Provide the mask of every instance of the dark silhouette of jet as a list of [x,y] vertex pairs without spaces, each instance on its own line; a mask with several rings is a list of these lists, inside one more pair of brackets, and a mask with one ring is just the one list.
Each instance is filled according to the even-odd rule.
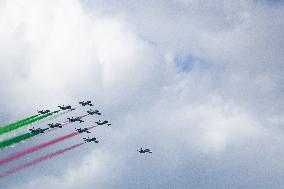
[[92,133],[87,129],[89,128],[78,128],[80,129],[75,128],[77,132],[81,133],[85,132],[88,133]]
[[62,128],[62,124],[60,123],[54,123],[56,124],[52,123],[50,124],[48,124],[50,128],[57,128],[55,127],[59,128]]
[[81,104],[83,106],[90,105],[88,106],[92,106],[94,105],[90,102],[92,101],[85,101],[87,102],[83,101],[80,101],[79,104]]
[[50,113],[50,110],[41,110],[39,111],[38,112],[38,113],[43,115],[44,114]]
[[112,124],[107,124],[108,123],[108,121],[106,120],[102,122],[101,121],[100,119],[99,121],[95,122],[97,125],[102,125],[106,124],[108,125],[108,126]]
[[79,117],[74,117],[76,118],[72,117],[70,118],[66,118],[70,121],[68,122],[76,122],[77,121],[81,123],[85,121],[81,120],[83,118]]
[[44,133],[44,132],[46,129],[37,128],[36,130],[34,127],[31,129],[29,129],[32,134],[35,134]]
[[83,138],[85,142],[92,142],[99,143],[99,142],[96,138],[96,137],[91,138],[87,137],[89,138]]
[[141,147],[140,150],[136,150],[140,153],[151,153],[153,152],[149,149],[144,149],[144,151]]
[[88,109],[87,113],[90,115],[98,114],[96,115],[100,115],[102,114],[98,111],[100,110],[96,110],[94,111],[90,109],[89,111]]
[[72,111],[76,109],[74,108],[72,108],[71,105],[66,105],[68,106],[61,105],[63,106],[57,106],[62,110],[71,110]]

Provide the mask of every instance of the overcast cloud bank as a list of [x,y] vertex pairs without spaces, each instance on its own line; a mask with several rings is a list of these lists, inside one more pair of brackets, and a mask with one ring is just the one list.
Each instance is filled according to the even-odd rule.
[[[45,107],[49,108],[64,103],[74,103],[84,98],[94,100],[114,126],[107,131],[96,131],[101,145],[84,147],[61,157],[32,170],[27,170],[5,179],[0,185],[13,189],[22,188],[99,188],[281,188],[283,184],[283,147],[284,101],[283,90],[284,8],[282,3],[269,1],[158,1],[152,2],[110,1],[20,1],[0,1],[0,84],[2,89],[0,103],[1,123],[9,122],[39,108]],[[139,156],[134,152],[141,146],[151,147],[154,152],[150,157]]]

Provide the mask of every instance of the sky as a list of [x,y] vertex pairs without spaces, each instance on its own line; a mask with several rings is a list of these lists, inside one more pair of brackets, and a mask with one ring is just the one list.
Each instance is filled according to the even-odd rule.
[[[1,180],[0,188],[15,189],[44,189],[59,188],[63,189],[160,188],[168,189],[247,188],[282,188],[284,184],[284,136],[284,63],[284,3],[280,0],[271,1],[265,0],[186,0],[158,1],[71,0],[67,1],[29,0],[0,0],[0,124],[3,125],[34,114],[39,109],[54,109],[57,105],[66,104],[78,106],[77,110],[57,118],[51,121],[64,121],[67,117],[83,115],[88,108],[79,107],[78,100],[92,100],[97,108],[103,113],[102,118],[110,121],[113,126],[96,128],[90,136],[96,136],[101,143],[95,144],[86,144],[81,147]],[[67,128],[56,131],[9,149],[0,152],[0,157],[4,157],[12,153],[68,133],[74,131],[74,127],[86,127],[94,124],[99,118],[95,116],[87,119],[82,125],[74,124]],[[78,136],[9,164],[0,168],[0,172],[46,154],[82,141],[82,136]],[[139,154],[136,150],[142,147],[151,149],[153,154]],[[44,121],[35,126],[44,128],[49,121]]]

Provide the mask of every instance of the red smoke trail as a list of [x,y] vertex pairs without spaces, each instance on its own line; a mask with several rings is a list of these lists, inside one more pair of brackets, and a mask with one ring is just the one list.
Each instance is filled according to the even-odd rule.
[[86,114],[82,116],[79,117],[82,118],[83,118],[89,115],[90,114]]
[[[35,137],[22,141],[21,143],[24,142],[30,141],[36,138],[37,137],[38,137],[44,134],[48,133],[57,129],[59,128],[51,128],[53,129],[49,129],[43,133],[40,134]],[[73,123],[68,120],[64,121],[66,122],[61,123],[63,127],[64,126],[65,126],[71,123]],[[81,119],[89,115],[90,114],[86,114],[78,117],[82,118]],[[0,165],[1,167],[2,163],[1,161],[3,160],[0,160]],[[10,147],[15,147],[16,144],[15,144],[12,146]],[[66,113],[64,112],[62,113],[60,114],[62,114]],[[59,116],[58,114],[57,116]]]
[[75,145],[74,145],[64,149],[59,150],[53,153],[49,154],[46,155],[35,159],[29,162],[19,166],[12,168],[5,172],[1,174],[0,175],[0,179],[4,178],[5,177],[15,173],[21,170],[32,166],[36,164],[49,159],[64,153],[68,151],[72,150],[84,144],[85,143],[80,143]]
[[[46,142],[43,143],[38,145],[24,150],[17,153],[15,153],[5,158],[0,160],[0,166],[16,159],[18,159],[32,153],[42,149],[49,146],[57,143],[62,142],[62,141],[75,136],[79,134],[81,134],[77,131],[72,133],[71,133],[58,138],[53,139],[53,140]],[[96,125],[88,128],[88,130],[90,130],[97,126]]]

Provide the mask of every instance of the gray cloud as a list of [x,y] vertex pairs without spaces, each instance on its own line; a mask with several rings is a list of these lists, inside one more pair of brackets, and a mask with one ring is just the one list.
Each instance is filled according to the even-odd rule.
[[[102,128],[98,129],[95,134],[102,142],[97,146],[88,146],[54,160],[7,178],[3,184],[6,188],[59,188],[148,188],[278,188],[284,184],[281,178],[283,171],[282,135],[283,115],[283,42],[283,6],[277,3],[237,1],[174,1],[170,2],[158,1],[153,2],[109,1],[74,1],[64,2],[9,1],[2,4],[0,26],[1,51],[0,58],[1,88],[6,90],[1,94],[0,109],[7,117],[0,121],[3,123],[21,116],[39,107],[50,107],[63,103],[74,103],[82,98],[94,99],[104,112],[104,116],[112,121],[113,127],[108,129]],[[141,156],[134,151],[141,146],[149,146],[155,152],[150,156]],[[50,151],[66,146],[69,142],[48,149]],[[76,138],[69,143],[75,143],[80,138]],[[22,181],[14,183],[20,176]],[[47,136],[41,140],[52,138]],[[15,113],[15,107],[20,111]]]

